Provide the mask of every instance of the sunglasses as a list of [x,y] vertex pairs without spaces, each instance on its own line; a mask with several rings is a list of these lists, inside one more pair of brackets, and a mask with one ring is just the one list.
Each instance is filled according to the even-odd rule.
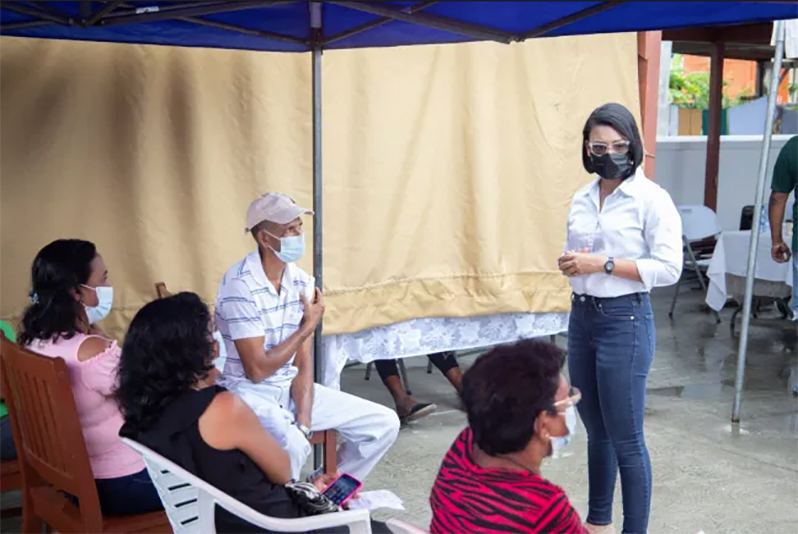
[[588,145],[591,153],[596,156],[602,156],[609,153],[618,154],[628,154],[630,146],[630,141],[617,141],[609,145],[602,142],[590,142]]

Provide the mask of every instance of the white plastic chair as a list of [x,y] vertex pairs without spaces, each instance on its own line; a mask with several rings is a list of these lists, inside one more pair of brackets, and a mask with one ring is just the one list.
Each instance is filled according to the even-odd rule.
[[404,522],[397,519],[389,519],[386,523],[390,531],[394,534],[428,534],[428,532],[415,526]]
[[348,526],[351,534],[371,534],[370,516],[368,510],[355,510],[294,519],[282,519],[266,516],[247,506],[188,472],[174,463],[143,445],[127,438],[122,438],[123,442],[142,456],[156,488],[175,534],[215,534],[215,505],[217,504],[231,513],[258,527],[277,532],[303,532],[331,527]]
[[[717,215],[712,209],[702,205],[682,205],[677,206],[682,222],[683,235],[682,239],[686,252],[683,273],[693,270],[705,295],[707,291],[707,286],[702,272],[708,268],[711,258],[697,259],[695,252],[691,244],[708,238],[718,236],[722,231]],[[676,286],[669,315],[672,318],[684,276],[681,276]],[[721,322],[719,313],[713,310],[717,323]]]

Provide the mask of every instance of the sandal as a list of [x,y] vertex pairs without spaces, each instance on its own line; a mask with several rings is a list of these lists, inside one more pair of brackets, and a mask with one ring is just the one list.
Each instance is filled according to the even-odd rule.
[[408,414],[399,416],[400,422],[402,424],[418,420],[431,414],[437,410],[437,405],[430,403],[418,403],[413,406]]

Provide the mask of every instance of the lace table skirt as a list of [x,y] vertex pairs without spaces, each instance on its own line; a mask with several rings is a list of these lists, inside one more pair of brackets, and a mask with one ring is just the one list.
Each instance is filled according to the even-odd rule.
[[323,368],[322,385],[340,389],[340,374],[348,360],[366,363],[376,360],[404,358],[451,350],[467,350],[507,343],[519,340],[553,335],[567,330],[569,313],[510,313],[466,318],[433,318],[415,319],[387,326],[374,328],[350,334],[325,336],[323,346]]

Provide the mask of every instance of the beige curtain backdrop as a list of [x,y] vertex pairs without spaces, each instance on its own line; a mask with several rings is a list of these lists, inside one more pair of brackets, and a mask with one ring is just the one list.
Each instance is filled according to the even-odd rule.
[[[475,44],[329,52],[324,54],[324,282],[327,299],[325,333],[340,334],[419,317],[568,311],[570,290],[555,266],[564,242],[567,208],[574,192],[591,179],[580,167],[581,129],[590,110],[607,101],[618,101],[638,112],[636,37],[632,34],[534,40],[520,45]],[[212,304],[222,273],[254,247],[243,231],[246,206],[259,193],[279,189],[307,206],[312,203],[310,57],[302,55],[19,39],[0,37],[0,316],[16,322],[28,301],[30,263],[40,247],[57,238],[73,237],[93,240],[106,260],[115,290],[115,310],[106,326],[119,335],[139,307],[154,297],[153,282],[165,281],[171,291],[192,290]],[[300,265],[311,272],[311,249]]]

